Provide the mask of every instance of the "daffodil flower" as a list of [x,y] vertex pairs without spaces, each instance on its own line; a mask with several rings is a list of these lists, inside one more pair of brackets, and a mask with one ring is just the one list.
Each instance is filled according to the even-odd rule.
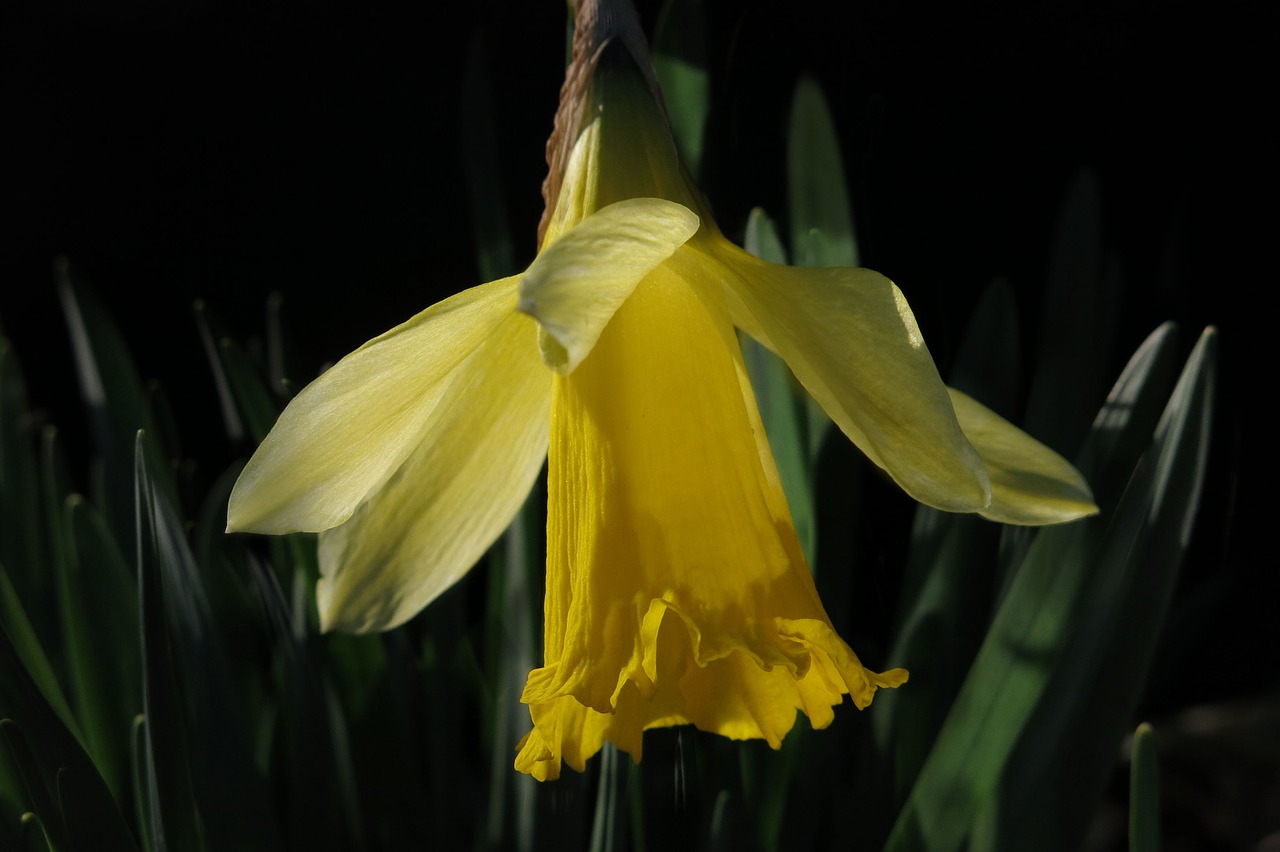
[[1096,512],[1086,484],[1068,463],[976,402],[944,387],[901,290],[881,275],[864,269],[804,269],[770,265],[724,239],[678,161],[636,20],[629,7],[584,1],[579,4],[575,49],[548,153],[547,209],[539,254],[525,273],[472,288],[435,305],[345,357],[296,396],[243,471],[230,499],[229,529],[268,533],[319,532],[321,627],[359,632],[389,629],[412,617],[471,568],[512,520],[547,460],[548,492],[544,665],[531,673],[522,697],[534,722],[516,757],[516,767],[541,779],[557,778],[564,762],[579,771],[607,740],[640,759],[644,729],[687,723],[735,739],[762,738],[776,748],[802,710],[816,729],[828,725],[845,694],[864,709],[878,688],[902,685],[906,671],[870,672],[835,631],[819,599],[795,533],[737,342],[735,325],[776,351],[849,439],[912,496],[927,505],[1013,523],[1053,523]]

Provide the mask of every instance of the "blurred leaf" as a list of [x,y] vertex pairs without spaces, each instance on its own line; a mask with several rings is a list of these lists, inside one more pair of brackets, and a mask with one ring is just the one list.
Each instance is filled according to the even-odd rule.
[[600,754],[599,774],[589,852],[611,852],[625,848],[624,831],[626,811],[619,804],[624,794],[627,769],[613,744],[606,742]]
[[538,588],[537,578],[543,570],[545,543],[542,532],[545,528],[544,488],[536,487],[503,537],[500,547],[490,555],[487,630],[489,685],[491,689],[489,789],[488,811],[483,840],[486,849],[513,848],[532,850],[536,825],[535,795],[538,782],[512,770],[513,756],[530,723],[528,713],[518,701],[529,671],[536,667]]
[[[295,848],[321,848],[342,843],[356,850],[369,848],[349,742],[352,723],[326,681],[326,674],[310,644],[305,623],[297,633],[291,603],[278,583],[276,573],[256,560],[251,563],[251,576],[265,611],[270,644],[276,651],[274,699],[279,703],[270,730],[262,732],[274,751],[273,776],[285,796],[286,834]],[[369,658],[376,674],[382,670],[379,658]],[[376,648],[376,637],[349,637],[371,643]]]
[[232,444],[236,444],[243,440],[245,431],[218,348],[215,333],[211,327],[212,323],[203,301],[198,301],[193,305],[201,342],[213,373],[214,383],[223,420],[224,430]]
[[495,128],[492,92],[485,70],[490,61],[477,30],[469,43],[462,83],[459,144],[472,222],[477,238],[476,244],[481,276],[487,282],[515,273],[517,268],[500,178],[499,137]]
[[45,545],[40,501],[32,498],[39,490],[39,479],[35,458],[34,423],[29,407],[19,364],[8,340],[0,328],[0,564],[17,573],[20,596],[31,606],[39,602],[50,604],[47,614],[52,615],[51,577],[36,568],[45,564]]
[[[1027,725],[1034,735],[1023,737],[1001,781],[1000,848],[1017,850],[1032,842],[1045,851],[1077,849],[1087,827],[1077,814],[1092,813],[1113,769],[1121,740],[1130,729],[1166,617],[1197,509],[1206,469],[1213,401],[1215,332],[1208,330],[1199,340],[1156,430],[1156,441],[1168,444],[1157,461],[1145,456],[1114,515],[1119,544],[1104,551],[1094,579],[1087,587],[1069,644],[1072,653],[1056,667],[1044,697]],[[1131,519],[1123,511],[1136,501]],[[1132,531],[1120,526],[1129,521]]]
[[[334,769],[334,781],[343,809],[347,831],[353,839],[351,845],[358,851],[368,849],[366,823],[361,806],[360,791],[356,775],[347,718],[330,683],[326,681],[324,685],[325,708],[331,740]],[[405,821],[412,826],[417,824],[410,821]],[[309,786],[305,789],[309,792],[313,788]]]
[[1092,171],[1080,171],[1066,191],[1054,233],[1038,328],[1039,344],[1023,429],[1067,458],[1075,457],[1088,431],[1090,417],[1106,394],[1119,308],[1119,271],[1115,263],[1103,261],[1100,191]]
[[797,265],[827,267],[859,265],[859,254],[840,147],[830,109],[817,83],[812,78],[802,77],[796,86],[790,119],[788,143],[788,183],[792,254]]
[[881,754],[892,755],[891,778],[882,784],[883,808],[889,813],[901,802],[921,770],[980,646],[989,617],[994,556],[1000,527],[974,516],[948,514],[923,506],[916,509],[907,571],[910,593],[901,596],[906,606],[886,660],[910,667],[910,690],[886,691],[876,696],[877,713],[871,719]]
[[154,798],[154,775],[148,757],[148,748],[146,740],[146,717],[140,713],[135,719],[131,731],[130,747],[132,758],[132,782],[137,824],[143,848],[150,851],[158,848],[152,832],[159,815],[152,817],[158,805]]
[[77,496],[69,499],[64,510],[71,551],[60,566],[59,585],[70,688],[89,751],[117,801],[127,802],[129,757],[127,733],[139,707],[140,685],[137,663],[138,616],[134,577],[100,515]]
[[[40,822],[42,832],[44,821],[49,820],[57,833],[59,810],[46,779],[46,770],[37,758],[19,726],[10,719],[0,719],[0,734],[17,770],[17,779],[21,785],[18,797],[24,804],[24,811],[37,817],[44,815]],[[65,840],[59,835],[49,839],[46,834],[49,847],[65,847]],[[24,813],[23,822],[28,820]]]
[[[1143,452],[1157,423],[1175,380],[1177,369],[1175,345],[1177,338],[1176,327],[1167,321],[1149,335],[1132,355],[1094,421],[1089,438],[1076,460],[1076,466],[1091,487],[1103,515],[1111,513],[1133,471],[1133,460]],[[1036,533],[1035,528],[1005,526],[1001,534],[1000,574],[1006,586],[996,598],[1001,598]]]
[[[10,788],[0,793],[0,803],[8,805],[25,797],[27,809],[40,816],[41,831],[48,830],[59,849],[72,852],[136,852],[136,845],[106,785],[78,741],[46,701],[20,661],[6,631],[0,629],[0,729],[9,761],[0,760],[9,769],[0,774],[0,783],[11,785],[20,778],[25,795]],[[29,827],[19,830],[26,836]],[[8,822],[8,813],[0,823]]]
[[1133,738],[1130,785],[1129,844],[1130,852],[1160,852],[1160,812],[1158,742],[1154,732],[1149,724],[1144,723],[1138,726]]
[[1133,354],[1094,421],[1089,439],[1077,459],[1077,467],[1092,487],[1104,514],[1111,512],[1133,474],[1131,460],[1143,451],[1163,412],[1162,405],[1173,388],[1177,372],[1177,328],[1167,321],[1150,334]]
[[128,829],[122,814],[98,775],[84,768],[62,768],[57,772],[57,795],[68,838],[67,850],[85,850],[89,852],[136,852],[137,846]]
[[267,385],[260,369],[236,344],[231,341],[203,302],[197,302],[195,308],[198,327],[213,372],[227,435],[233,444],[244,440],[246,429],[255,446],[261,442],[274,424],[282,407]]
[[[1066,190],[1055,226],[1040,310],[1039,341],[1022,429],[1068,459],[1076,457],[1088,433],[1091,415],[1105,395],[1110,373],[1120,299],[1120,275],[1117,263],[1105,260],[1102,248],[1101,199],[1096,177],[1090,170],[1080,170]],[[1000,575],[1006,588],[1031,543],[1034,532],[1030,527],[1006,527],[1001,544]]]
[[[274,849],[279,846],[263,783],[255,770],[249,741],[244,732],[237,691],[218,626],[211,611],[205,581],[190,552],[183,527],[171,503],[153,485],[139,435],[136,473],[139,521],[139,591],[145,661],[144,690],[147,724],[144,730],[149,782],[156,786],[148,795],[157,808],[152,811],[152,831],[157,846],[166,841],[181,849],[215,848]],[[238,815],[235,822],[201,818],[201,812]]]
[[267,298],[266,319],[266,356],[268,383],[268,388],[276,398],[287,401],[296,391],[296,387],[288,378],[297,374],[293,360],[293,347],[289,345],[290,335],[283,319],[284,297],[278,292],[272,292]]
[[[409,778],[426,786],[433,808],[422,815],[428,825],[445,831],[452,827],[462,838],[475,830],[469,822],[458,821],[468,804],[461,791],[478,783],[465,743],[455,733],[465,725],[468,708],[479,702],[480,697],[473,689],[472,671],[466,664],[475,652],[471,644],[465,587],[456,586],[436,601],[423,615],[419,643],[408,646],[409,635],[391,633],[387,640],[402,639],[407,643],[399,649],[392,641],[387,641],[391,694],[383,698],[383,709],[395,711],[394,723],[401,732],[398,740],[412,744],[431,757],[420,782],[406,765],[403,786],[408,787]],[[413,722],[419,701],[426,728],[416,728]],[[422,684],[411,692],[406,688],[414,684],[408,675],[421,672]]]
[[23,848],[32,852],[59,852],[60,847],[56,845],[45,828],[43,820],[35,813],[28,813],[22,815]]
[[102,498],[94,502],[103,508],[118,541],[129,543],[135,530],[129,514],[127,495],[132,493],[134,447],[139,429],[144,431],[143,445],[154,479],[170,499],[176,499],[176,489],[170,476],[165,454],[157,443],[158,432],[148,404],[148,398],[120,333],[106,311],[90,293],[75,280],[68,260],[60,258],[55,267],[58,292],[68,324],[82,396],[87,408],[96,450],[102,463]]
[[703,0],[666,0],[660,12],[652,44],[652,64],[660,86],[673,133],[682,161],[695,178],[700,174],[710,97],[710,78],[707,67],[705,24],[706,13]]
[[[925,849],[935,852],[959,849],[982,809],[989,806],[1003,775],[1019,771],[1028,800],[1046,794],[1043,779],[1056,775],[1044,763],[1066,731],[1092,728],[1096,735],[1088,756],[1103,748],[1113,751],[1117,741],[1105,737],[1121,718],[1126,724],[1161,621],[1197,502],[1203,474],[1212,399],[1212,331],[1198,343],[1142,457],[1133,461],[1134,475],[1122,495],[1098,494],[1104,515],[1088,521],[1040,530],[996,615],[993,624],[890,837],[890,850]],[[1028,835],[1005,833],[1005,816],[1022,819],[1015,806],[996,814],[1002,828],[990,838],[998,848],[1024,848]],[[1066,696],[1059,692],[1083,674],[1095,679],[1084,696]],[[1099,687],[1102,682],[1115,687],[1113,671],[1135,686],[1117,697]],[[1081,811],[1068,808],[1056,812],[1078,823]],[[1097,789],[1086,789],[1079,795],[1096,797]],[[1126,426],[1142,425],[1141,418],[1131,418]],[[1037,824],[1042,840],[1047,828]]]
[[960,341],[947,384],[969,395],[1011,422],[1018,421],[1018,391],[1021,379],[1019,367],[1023,362],[1018,310],[1012,288],[1005,279],[997,279],[987,286],[977,304]]
[[[27,798],[21,769],[8,746],[0,748],[0,850],[16,845],[16,837],[20,829],[20,818],[27,808]],[[0,725],[7,724],[9,720],[0,719]]]
[[281,407],[277,397],[270,392],[257,368],[235,343],[225,338],[218,342],[217,350],[219,361],[223,368],[237,408],[248,428],[249,434],[255,443],[260,443],[271,429],[280,413]]
[[[56,675],[4,567],[0,565],[0,628],[7,636],[8,645],[36,688],[64,726],[79,741],[83,742],[76,720]],[[0,679],[0,716],[11,715],[5,708],[8,700],[13,698],[5,695],[9,688],[19,688],[20,681],[16,679],[9,684]]]
[[786,264],[788,260],[785,247],[782,242],[775,223],[761,207],[755,207],[750,213],[744,237],[744,249],[762,260],[777,264]]
[[260,616],[263,607],[260,592],[252,567],[258,564],[256,558],[250,559],[250,539],[242,536],[228,536],[225,531],[228,499],[241,465],[236,464],[221,473],[204,494],[197,517],[190,531],[194,564],[200,566],[210,610],[217,623],[221,655],[225,660],[234,661],[258,654],[256,643],[262,638],[244,624],[246,614]]
[[47,541],[45,563],[40,566],[30,566],[40,570],[24,572],[45,574],[45,582],[52,584],[38,597],[27,596],[23,599],[41,605],[34,623],[39,623],[54,634],[45,640],[46,646],[53,648],[50,664],[66,678],[71,672],[66,639],[66,614],[62,599],[66,593],[65,579],[75,558],[73,537],[64,503],[72,488],[62,455],[57,430],[48,426],[42,434],[39,488],[35,496],[42,509],[43,530]]
[[140,807],[145,819],[148,844],[154,850],[179,849],[197,852],[206,848],[193,783],[178,672],[166,622],[164,580],[160,552],[156,501],[140,434],[136,443],[135,496],[137,532],[137,571],[140,638],[143,661],[142,678],[144,724],[140,725],[141,770]]

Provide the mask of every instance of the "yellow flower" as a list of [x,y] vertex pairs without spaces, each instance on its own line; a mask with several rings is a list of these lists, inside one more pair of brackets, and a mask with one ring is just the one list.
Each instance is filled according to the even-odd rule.
[[1096,512],[1087,487],[1070,464],[977,403],[943,386],[904,296],[890,280],[865,269],[794,269],[759,262],[723,238],[678,162],[633,13],[580,2],[575,47],[549,152],[548,207],[539,254],[525,273],[470,289],[429,308],[344,358],[295,397],[246,467],[231,496],[227,528],[270,533],[320,531],[319,609],[323,628],[363,631],[393,628],[418,612],[469,570],[513,518],[546,459],[549,466],[544,665],[531,673],[523,695],[535,725],[522,743],[515,766],[541,779],[557,777],[564,762],[579,770],[607,739],[639,760],[644,729],[687,723],[734,739],[763,738],[776,748],[801,710],[821,729],[847,693],[861,709],[878,689],[904,683],[906,671],[869,672],[831,627],[800,549],[735,337],[735,324],[775,350],[849,438],[916,499],[935,507],[1016,523],[1052,523]]

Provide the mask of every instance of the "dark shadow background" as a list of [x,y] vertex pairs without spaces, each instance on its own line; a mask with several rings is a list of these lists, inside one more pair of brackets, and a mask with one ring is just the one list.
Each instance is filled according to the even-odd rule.
[[[0,320],[19,354],[39,415],[62,427],[74,449],[82,416],[51,268],[63,254],[105,301],[127,336],[142,372],[168,390],[188,452],[220,471],[239,449],[226,447],[191,307],[197,297],[241,340],[261,334],[267,293],[280,291],[301,362],[314,371],[441,297],[479,282],[461,164],[460,93],[464,57],[472,37],[483,45],[500,136],[501,185],[521,264],[533,256],[544,156],[564,61],[564,6],[523,0],[406,6],[323,2],[301,6],[221,0],[38,3],[25,0],[0,11],[0,134],[6,149],[0,187]],[[1213,466],[1185,584],[1220,583],[1226,597],[1199,651],[1173,685],[1206,700],[1274,691],[1280,655],[1274,624],[1278,594],[1275,551],[1262,540],[1276,476],[1268,396],[1276,383],[1268,331],[1275,274],[1275,194],[1277,12],[1264,2],[998,2],[935,4],[825,0],[791,6],[760,0],[709,0],[713,110],[703,183],[725,233],[736,239],[753,204],[783,215],[786,117],[796,77],[805,72],[820,81],[839,122],[865,263],[893,277],[907,294],[943,371],[979,293],[997,275],[1012,282],[1028,329],[1034,328],[1057,208],[1072,177],[1088,167],[1101,188],[1104,245],[1118,262],[1125,284],[1114,373],[1143,338],[1166,318],[1181,324],[1186,349],[1208,323],[1221,328],[1220,387]],[[647,0],[640,11],[651,34],[660,4]],[[1152,698],[1154,708],[1189,700],[1176,692]]]

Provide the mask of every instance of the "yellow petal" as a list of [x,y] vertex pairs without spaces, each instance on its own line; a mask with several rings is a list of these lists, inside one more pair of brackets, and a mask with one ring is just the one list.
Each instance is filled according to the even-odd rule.
[[812,396],[868,458],[885,470],[908,494],[923,503],[948,511],[971,512],[986,508],[991,498],[989,481],[981,459],[962,432],[945,389],[903,294],[889,279],[869,270],[796,268],[764,263],[715,235],[691,243],[673,259],[722,279],[735,323],[779,354]]
[[345,522],[360,504],[392,475],[416,446],[455,369],[515,307],[515,277],[472,288],[435,305],[348,355],[297,394],[242,472],[232,491],[228,511],[228,530],[278,534],[299,531],[319,532]]
[[654,198],[636,198],[612,204],[591,215],[542,251],[521,279],[518,309],[536,318],[539,324],[539,346],[546,364],[561,373],[571,373],[589,353],[617,308],[626,300],[641,279],[666,259],[698,230],[699,218],[691,210],[677,203]]
[[735,740],[763,739],[776,749],[794,724],[798,711],[805,712],[815,730],[825,728],[834,720],[833,704],[839,704],[841,693],[850,692],[857,707],[866,709],[878,688],[897,688],[909,679],[903,668],[876,673],[866,669],[824,620],[777,621],[778,637],[810,652],[807,673],[799,678],[786,667],[763,668],[751,655],[739,651],[700,666],[690,657],[688,625],[670,617],[662,621],[656,646],[666,677],[653,696],[644,698],[634,682],[625,683],[611,712],[602,713],[566,695],[529,707],[535,726],[520,743],[515,767],[543,781],[559,777],[562,762],[580,772],[606,740],[640,761],[643,730],[692,723],[698,727]]
[[454,372],[413,452],[382,487],[343,524],[320,535],[320,578],[316,596],[323,628],[362,632],[392,628],[416,614],[469,570],[514,517],[537,476],[546,455],[551,376],[534,349],[534,324],[526,317],[512,312],[494,329],[472,356]]
[[803,710],[817,727],[827,724],[846,693],[864,707],[877,687],[899,684],[906,673],[870,674],[832,629],[801,552],[767,445],[726,306],[717,282],[684,281],[663,266],[647,277],[617,312],[591,354],[572,375],[555,377],[549,455],[548,559],[544,642],[546,665],[531,673],[522,700],[529,704],[535,728],[522,744],[516,767],[540,778],[556,777],[563,761],[578,769],[606,740],[639,758],[643,729],[685,723],[732,738],[762,738],[776,747]]
[[983,517],[1008,524],[1036,525],[1059,523],[1097,514],[1098,508],[1083,477],[1066,459],[960,391],[948,388],[960,424],[969,440],[981,455],[991,479],[992,504],[980,513]]

